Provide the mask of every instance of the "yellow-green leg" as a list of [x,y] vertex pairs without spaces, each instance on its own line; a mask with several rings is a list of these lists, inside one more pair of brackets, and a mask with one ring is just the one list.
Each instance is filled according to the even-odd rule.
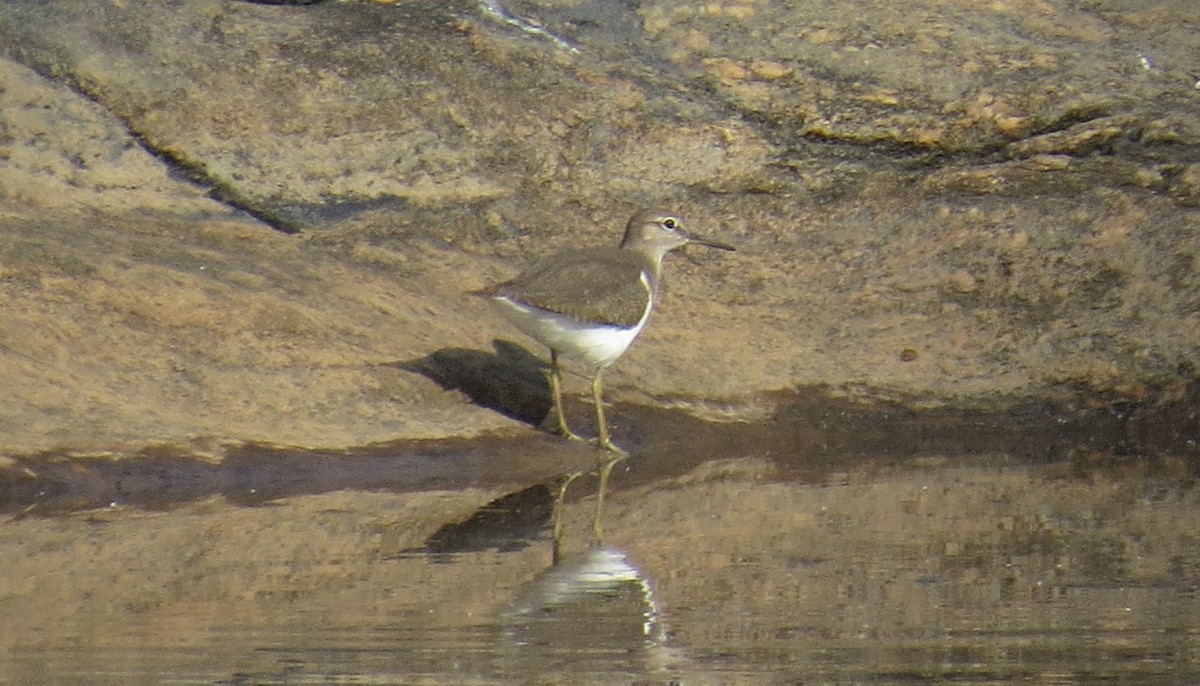
[[558,433],[569,439],[583,441],[584,439],[570,430],[564,415],[561,388],[561,373],[558,361],[558,352],[551,348],[551,370],[549,379],[556,418]]
[[553,529],[552,552],[552,565],[556,565],[560,562],[563,526],[562,519],[565,495],[568,487],[574,480],[581,476],[583,472],[576,472],[562,477],[558,486],[558,491],[552,507],[552,523]]
[[598,368],[593,379],[592,388],[598,431],[597,446],[622,456],[627,456],[626,452],[611,442],[608,432],[603,408],[602,389],[602,375],[605,368]]
[[606,493],[607,488],[612,469],[619,463],[627,459],[628,454],[620,454],[605,461],[598,470],[598,488],[596,506],[593,523],[593,545],[599,547],[603,545],[603,528],[602,519]]

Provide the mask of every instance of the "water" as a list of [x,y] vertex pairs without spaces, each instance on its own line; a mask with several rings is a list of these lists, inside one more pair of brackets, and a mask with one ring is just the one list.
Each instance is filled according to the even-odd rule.
[[797,473],[776,457],[708,461],[668,477],[645,478],[653,458],[614,474],[603,549],[590,548],[593,496],[584,483],[566,505],[563,565],[551,568],[545,488],[502,500],[486,488],[422,492],[344,490],[284,497],[250,507],[214,497],[153,511],[126,506],[11,520],[1,536],[2,681],[15,684],[744,683],[1190,684],[1200,682],[1200,504],[1185,462],[1163,458],[1110,458],[1090,453],[1063,460],[1037,461],[1003,454],[851,457]]

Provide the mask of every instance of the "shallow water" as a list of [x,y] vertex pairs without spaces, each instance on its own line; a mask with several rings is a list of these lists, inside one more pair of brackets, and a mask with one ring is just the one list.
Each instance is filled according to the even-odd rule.
[[1039,462],[998,454],[959,457],[928,454],[905,460],[856,456],[799,476],[776,459],[713,460],[667,478],[639,479],[637,463],[616,473],[605,515],[605,548],[590,548],[594,484],[580,483],[565,509],[564,563],[550,567],[549,489],[535,487],[503,499],[484,489],[419,493],[350,490],[286,497],[249,508],[217,497],[162,512],[123,507],[9,521],[1,538],[4,683],[106,684],[509,683],[910,683],[1181,684],[1200,682],[1200,500],[1181,461],[1090,456]]

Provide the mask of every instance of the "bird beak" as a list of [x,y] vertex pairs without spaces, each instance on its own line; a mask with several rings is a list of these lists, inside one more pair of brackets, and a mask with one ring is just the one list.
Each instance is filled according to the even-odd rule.
[[729,244],[712,239],[688,233],[685,236],[690,244],[696,244],[718,249],[729,251],[736,251],[735,247]]

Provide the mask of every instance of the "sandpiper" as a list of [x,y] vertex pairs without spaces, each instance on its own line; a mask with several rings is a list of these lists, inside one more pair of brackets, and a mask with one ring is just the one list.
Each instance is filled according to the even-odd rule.
[[559,354],[585,361],[593,369],[592,390],[598,433],[597,446],[624,455],[610,439],[604,416],[602,393],[602,373],[621,356],[645,326],[655,305],[663,257],[670,251],[691,243],[726,250],[735,250],[731,245],[687,233],[677,213],[643,210],[630,219],[619,247],[603,247],[573,250],[554,255],[510,280],[479,292],[491,300],[518,329],[550,348],[551,361],[550,384],[559,433],[572,439],[583,440],[569,429],[563,413]]

